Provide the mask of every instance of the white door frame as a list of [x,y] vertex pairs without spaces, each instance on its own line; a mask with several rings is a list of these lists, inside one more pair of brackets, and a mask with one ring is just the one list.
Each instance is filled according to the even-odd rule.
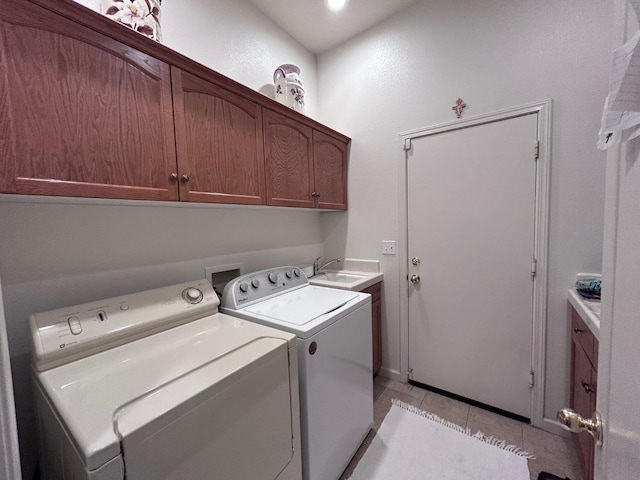
[[[408,337],[409,325],[408,238],[407,162],[412,154],[411,139],[537,113],[539,152],[536,175],[535,208],[534,254],[537,261],[537,269],[533,289],[532,371],[536,372],[532,395],[531,424],[541,428],[544,421],[544,402],[547,304],[548,258],[549,190],[551,139],[551,98],[539,102],[523,105],[477,116],[404,132],[400,134],[401,145],[402,149],[399,176],[399,244],[403,246],[399,251],[399,262],[400,284],[400,370],[401,379],[406,382],[409,374],[409,341]],[[532,145],[532,161],[534,161],[534,145]]]
[[0,281],[0,446],[2,449],[0,452],[0,478],[13,479],[18,479],[22,477],[21,472],[16,418],[15,411],[13,386],[5,318],[4,313],[3,298],[1,280]]

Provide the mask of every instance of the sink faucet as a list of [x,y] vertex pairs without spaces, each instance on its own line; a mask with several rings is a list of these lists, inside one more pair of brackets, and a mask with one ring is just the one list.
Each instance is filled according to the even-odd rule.
[[328,261],[320,265],[320,261],[322,257],[317,257],[313,264],[313,274],[314,276],[318,274],[325,268],[329,265],[336,262],[340,262],[342,260],[338,258],[336,258]]

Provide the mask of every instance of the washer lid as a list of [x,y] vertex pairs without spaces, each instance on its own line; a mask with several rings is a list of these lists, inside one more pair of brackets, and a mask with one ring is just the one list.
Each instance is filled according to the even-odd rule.
[[[88,470],[93,470],[120,454],[120,439],[114,425],[120,424],[120,437],[136,429],[136,418],[123,414],[134,405],[148,405],[147,414],[138,418],[139,425],[144,425],[158,408],[181,404],[198,393],[235,374],[242,365],[251,363],[275,350],[295,344],[295,336],[291,334],[222,314],[215,314],[44,372],[35,372],[38,383],[53,406]],[[206,382],[201,378],[206,368]],[[116,418],[126,419],[123,423]]]
[[297,326],[304,325],[323,315],[338,309],[361,294],[355,292],[311,286],[307,286],[245,308],[243,312],[269,318]]

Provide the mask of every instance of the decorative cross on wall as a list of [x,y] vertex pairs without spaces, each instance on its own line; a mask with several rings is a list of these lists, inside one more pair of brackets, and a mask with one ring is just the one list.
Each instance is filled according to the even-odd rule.
[[466,103],[460,98],[458,98],[455,105],[451,109],[455,111],[457,118],[461,118],[462,113],[464,108],[467,107]]

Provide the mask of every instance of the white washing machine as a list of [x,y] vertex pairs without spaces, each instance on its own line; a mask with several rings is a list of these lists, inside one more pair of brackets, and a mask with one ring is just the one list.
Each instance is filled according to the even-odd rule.
[[297,354],[295,335],[218,313],[219,300],[208,281],[200,280],[31,315],[30,322],[40,443],[41,477],[46,480],[198,480],[202,479],[269,480],[301,480]]
[[337,480],[360,445],[373,423],[372,335],[371,322],[371,297],[367,294],[309,285],[307,278],[299,268],[290,266],[276,268],[241,276],[225,285],[220,311],[295,334],[298,338],[303,478],[307,480]]

